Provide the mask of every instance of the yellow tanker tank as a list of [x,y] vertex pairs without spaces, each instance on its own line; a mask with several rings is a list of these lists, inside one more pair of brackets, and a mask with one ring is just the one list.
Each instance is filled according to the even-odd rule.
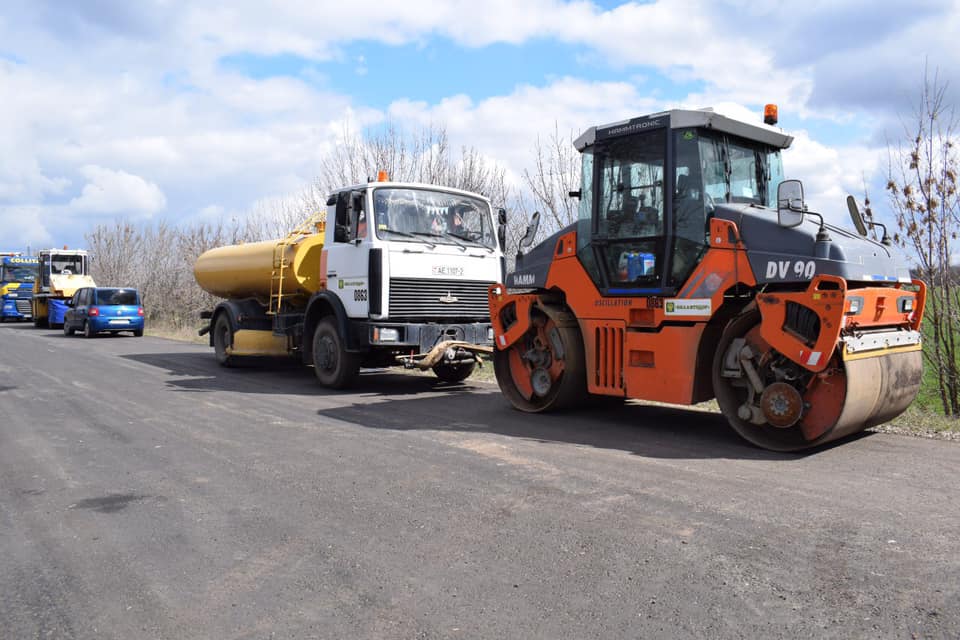
[[308,296],[321,288],[320,264],[324,238],[322,232],[308,235],[293,234],[286,239],[234,245],[212,249],[199,256],[194,265],[195,278],[200,287],[215,296],[232,299],[253,297],[265,301],[281,287],[283,296]]

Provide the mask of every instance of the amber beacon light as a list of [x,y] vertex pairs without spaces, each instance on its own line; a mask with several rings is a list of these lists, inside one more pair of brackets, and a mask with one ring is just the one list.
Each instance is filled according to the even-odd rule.
[[377,181],[380,182],[385,182],[389,180],[388,174],[385,170],[380,170],[379,172],[378,170]]
[[776,104],[766,104],[764,108],[764,123],[768,125],[776,125],[778,121],[778,108]]

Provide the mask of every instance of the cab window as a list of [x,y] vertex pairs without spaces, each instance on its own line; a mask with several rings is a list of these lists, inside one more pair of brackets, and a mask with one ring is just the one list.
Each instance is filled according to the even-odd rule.
[[603,146],[597,153],[595,174],[599,184],[597,196],[595,236],[603,247],[598,251],[610,290],[658,287],[663,264],[664,248],[664,213],[666,204],[665,167],[666,129],[659,129],[613,140]]

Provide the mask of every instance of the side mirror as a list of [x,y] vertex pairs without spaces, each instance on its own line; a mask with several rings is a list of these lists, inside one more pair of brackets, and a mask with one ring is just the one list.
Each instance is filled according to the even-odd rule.
[[528,248],[533,242],[536,236],[539,227],[540,219],[540,212],[538,211],[533,214],[530,224],[527,227],[524,235],[519,242],[519,246],[521,249]]
[[777,197],[778,205],[778,225],[785,227],[795,227],[803,223],[805,208],[802,182],[798,180],[785,180],[779,184]]
[[502,251],[506,251],[506,236],[507,214],[506,210],[503,208],[498,209],[498,224],[497,235],[501,250]]
[[859,234],[865,238],[867,235],[867,229],[862,216],[855,199],[852,195],[848,195],[846,201],[849,213],[854,226]]

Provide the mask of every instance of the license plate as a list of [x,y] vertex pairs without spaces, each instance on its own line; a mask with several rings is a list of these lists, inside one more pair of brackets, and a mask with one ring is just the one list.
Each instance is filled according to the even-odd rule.
[[109,321],[109,324],[114,325],[122,325],[129,324],[129,320],[121,319],[114,319]]

